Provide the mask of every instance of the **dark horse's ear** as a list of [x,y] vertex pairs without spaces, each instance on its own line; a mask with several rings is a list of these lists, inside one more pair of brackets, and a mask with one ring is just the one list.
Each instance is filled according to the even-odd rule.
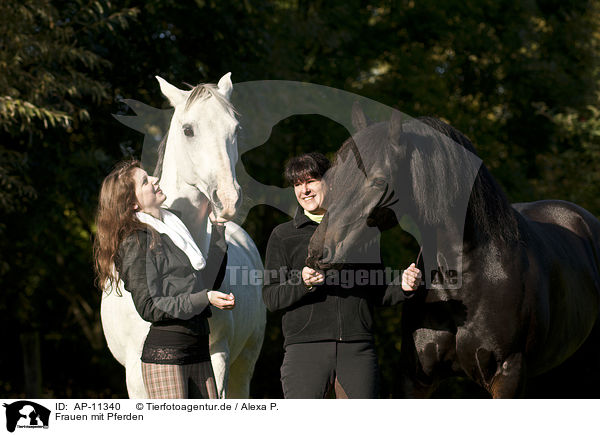
[[388,136],[390,144],[397,146],[400,146],[399,139],[402,132],[402,116],[401,112],[397,110],[393,110],[392,113],[391,118],[388,125]]
[[362,109],[358,101],[354,101],[352,109],[352,124],[356,132],[360,131],[364,129],[368,126],[368,122],[367,118]]

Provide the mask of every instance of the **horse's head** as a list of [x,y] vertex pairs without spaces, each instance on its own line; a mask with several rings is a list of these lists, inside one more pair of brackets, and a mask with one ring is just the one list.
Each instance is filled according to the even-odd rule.
[[232,84],[229,73],[221,78],[217,85],[209,84],[199,85],[188,91],[181,90],[157,76],[162,93],[166,96],[175,110],[171,122],[165,152],[174,157],[173,164],[177,169],[177,176],[184,183],[197,189],[210,201],[217,217],[230,220],[234,215],[241,197],[239,185],[236,180],[235,167],[238,159],[237,134],[239,124],[235,116],[235,112],[230,102]]
[[[406,120],[395,110],[389,120],[368,126],[363,122],[357,133],[342,146],[331,169],[324,178],[329,189],[324,206],[328,212],[310,240],[307,262],[309,266],[324,269],[336,264],[379,261],[379,250],[368,249],[375,245],[380,232],[396,225],[406,217],[413,223],[402,227],[415,236],[422,246],[428,281],[432,270],[461,271],[461,254],[466,214],[473,185],[481,163],[468,139],[443,122],[430,118]],[[353,119],[362,117],[354,114]]]
[[[409,201],[401,201],[407,197],[405,187],[408,183],[398,183],[394,176],[402,162],[400,159],[391,160],[389,156],[389,139],[397,137],[400,133],[401,123],[400,114],[394,115],[391,122],[381,122],[369,126],[365,116],[356,104],[353,109],[353,125],[358,132],[347,140],[336,154],[332,167],[323,178],[328,190],[324,203],[327,213],[311,239],[307,265],[321,269],[325,269],[346,263],[374,263],[379,261],[379,254],[377,242],[381,231],[391,228],[398,224],[397,216],[401,209],[410,205]],[[405,175],[408,171],[399,171]]]

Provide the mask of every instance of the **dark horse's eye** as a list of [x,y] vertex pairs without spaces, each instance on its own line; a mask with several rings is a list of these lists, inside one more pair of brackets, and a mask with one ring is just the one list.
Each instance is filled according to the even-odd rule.
[[185,136],[189,137],[193,137],[194,136],[194,132],[192,127],[188,124],[187,124],[183,126]]
[[372,185],[373,187],[382,188],[386,185],[386,180],[383,178],[375,178],[374,180],[373,178]]

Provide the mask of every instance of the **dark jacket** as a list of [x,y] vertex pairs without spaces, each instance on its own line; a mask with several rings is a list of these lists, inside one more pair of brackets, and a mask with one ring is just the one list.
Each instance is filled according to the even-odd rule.
[[[303,214],[303,209],[299,207],[294,219],[278,226],[273,230],[268,243],[265,262],[265,284],[263,288],[263,299],[269,311],[284,310],[282,325],[285,346],[290,344],[329,340],[347,341],[372,340],[372,310],[374,305],[391,305],[399,303],[411,296],[415,292],[405,293],[399,284],[391,284],[386,286],[384,281],[379,286],[371,283],[344,288],[338,285],[319,285],[309,292],[301,279],[301,271],[305,264],[309,241],[318,225]],[[346,269],[346,273],[355,273],[359,270],[383,270],[382,264],[361,264]]]
[[131,292],[133,301],[137,311],[144,320],[152,323],[151,329],[196,335],[207,335],[209,331],[207,318],[211,315],[207,292],[220,286],[224,276],[227,259],[227,246],[224,235],[225,227],[213,225],[209,251],[205,268],[197,271],[193,268],[186,254],[174,244],[167,235],[157,233],[158,239],[156,245],[151,247],[152,237],[149,229],[136,231],[128,236],[121,244],[116,263],[117,269],[127,291]]

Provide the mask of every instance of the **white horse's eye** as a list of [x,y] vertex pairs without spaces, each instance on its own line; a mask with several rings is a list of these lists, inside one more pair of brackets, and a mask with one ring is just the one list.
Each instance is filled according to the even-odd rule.
[[185,136],[189,137],[193,137],[194,136],[194,132],[192,127],[188,125],[184,125],[183,127]]

